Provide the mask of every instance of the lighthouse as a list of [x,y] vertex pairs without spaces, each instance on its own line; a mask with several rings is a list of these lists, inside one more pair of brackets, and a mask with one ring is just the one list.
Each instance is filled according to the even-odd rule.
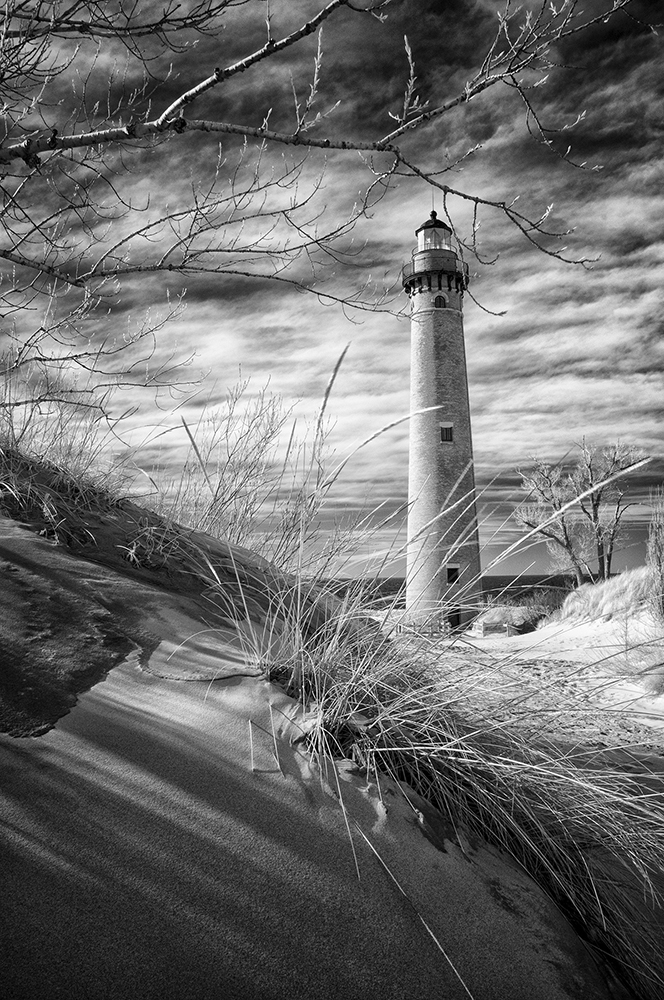
[[469,283],[468,267],[459,257],[452,240],[452,231],[434,212],[416,231],[417,245],[402,272],[403,286],[411,301],[411,340],[408,545],[407,549],[406,605],[408,620],[438,629],[463,625],[475,616],[480,590],[480,566],[470,414],[462,309],[464,291]]

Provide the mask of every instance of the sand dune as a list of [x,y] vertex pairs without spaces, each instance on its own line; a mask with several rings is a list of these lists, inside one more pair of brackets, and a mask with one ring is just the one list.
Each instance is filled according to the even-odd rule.
[[82,672],[48,732],[32,738],[0,737],[0,788],[2,827],[0,995],[9,1000],[103,998],[351,998],[390,1000],[404,997],[491,1000],[606,1000],[627,995],[610,983],[556,907],[520,869],[492,848],[447,828],[436,811],[389,779],[369,780],[348,762],[330,765],[322,776],[298,741],[299,706],[260,675],[252,642],[222,622],[211,622],[201,601],[74,555],[6,522],[0,537],[3,588],[2,667],[28,662],[37,647],[63,669],[74,659]]

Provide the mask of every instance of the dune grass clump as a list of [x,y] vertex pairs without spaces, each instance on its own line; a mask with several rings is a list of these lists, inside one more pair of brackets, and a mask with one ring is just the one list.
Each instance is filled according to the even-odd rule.
[[555,618],[560,621],[592,621],[624,616],[646,608],[651,604],[653,591],[651,574],[649,568],[644,566],[628,570],[608,580],[593,584],[588,582],[569,594]]
[[[362,643],[338,622],[329,624],[324,641],[291,640],[265,664],[269,676],[302,701],[307,747],[325,771],[335,759],[350,759],[367,777],[385,775],[412,788],[456,828],[489,841],[510,855],[554,900],[601,960],[607,963],[640,1000],[656,1000],[664,990],[657,918],[664,881],[664,795],[636,768],[633,772],[613,762],[609,753],[579,746],[571,748],[556,740],[555,723],[535,719],[529,734],[472,709],[472,700],[460,696],[465,684],[447,644],[398,639],[384,632]],[[343,609],[354,621],[361,618],[358,605]]]
[[86,513],[113,510],[120,503],[119,478],[113,479],[106,470],[78,474],[67,466],[43,457],[35,457],[0,440],[0,511],[19,520],[41,524],[41,535],[66,544],[88,544],[95,541],[86,527]]

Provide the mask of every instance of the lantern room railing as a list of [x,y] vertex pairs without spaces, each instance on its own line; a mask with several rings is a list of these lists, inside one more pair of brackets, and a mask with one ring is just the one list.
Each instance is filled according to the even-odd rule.
[[443,250],[441,251],[414,251],[412,260],[404,265],[402,269],[402,283],[405,284],[414,278],[420,275],[442,272],[448,274],[461,274],[464,279],[464,284],[468,285],[469,277],[469,265],[461,261],[453,250]]

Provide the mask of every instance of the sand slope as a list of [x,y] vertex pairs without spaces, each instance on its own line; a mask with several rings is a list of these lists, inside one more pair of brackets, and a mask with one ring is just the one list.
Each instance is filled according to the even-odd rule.
[[0,729],[22,736],[43,731],[75,704],[77,693],[88,688],[133,650],[139,651],[142,665],[161,675],[205,679],[259,673],[255,658],[263,643],[259,627],[251,623],[244,632],[230,626],[224,612],[192,586],[189,594],[152,574],[139,572],[120,560],[117,567],[110,567],[73,553],[44,539],[12,519],[0,517]]

